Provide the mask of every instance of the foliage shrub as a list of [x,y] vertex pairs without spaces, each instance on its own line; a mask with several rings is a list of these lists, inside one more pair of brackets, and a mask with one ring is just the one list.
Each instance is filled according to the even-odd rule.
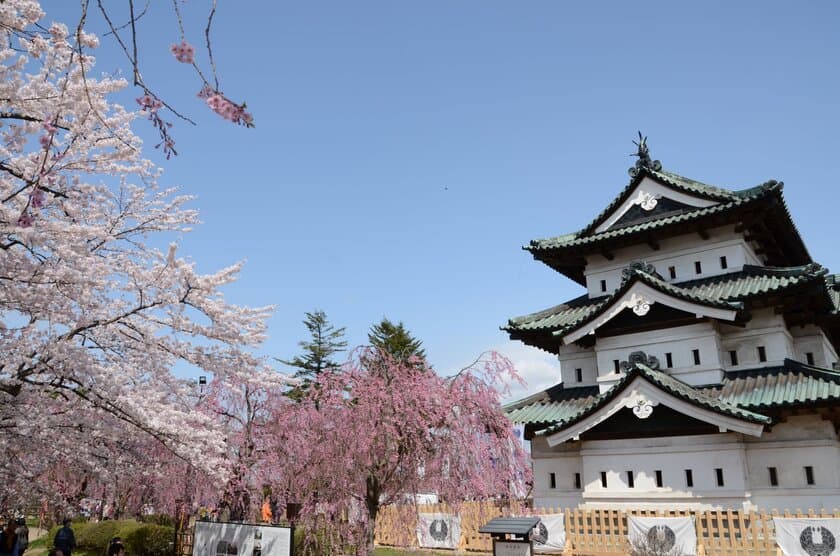
[[[126,546],[127,552],[133,556],[170,556],[172,552],[172,544],[174,540],[174,528],[153,523],[139,523],[133,520],[108,520],[99,522],[74,522],[71,526],[74,532],[78,549],[91,554],[107,554],[107,549],[110,542],[114,537],[120,537]],[[48,545],[52,546],[52,540],[60,527],[50,529]]]
[[167,526],[147,523],[140,525],[132,531],[124,536],[121,535],[127,548],[127,553],[133,556],[167,556],[171,555],[173,551],[174,533],[174,528]]
[[73,524],[77,547],[85,550],[89,552],[100,552],[106,550],[111,539],[116,536],[121,536],[119,532],[122,525],[127,522],[108,520],[110,521],[92,522],[88,522],[84,528],[78,528],[76,523]]

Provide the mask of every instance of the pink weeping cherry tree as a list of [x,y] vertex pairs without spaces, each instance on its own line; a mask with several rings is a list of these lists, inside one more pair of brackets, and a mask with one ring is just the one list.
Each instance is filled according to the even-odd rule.
[[357,550],[360,555],[372,553],[376,517],[382,505],[412,501],[416,493],[435,493],[454,507],[463,500],[492,499],[521,496],[530,477],[529,464],[499,404],[499,395],[508,380],[520,380],[510,361],[496,353],[488,353],[452,377],[438,376],[424,359],[397,360],[386,354],[362,348],[337,372],[323,373],[299,404],[284,403],[276,409],[273,434],[267,436],[266,455],[262,462],[265,480],[288,501],[302,504],[301,523],[308,532],[309,541]]

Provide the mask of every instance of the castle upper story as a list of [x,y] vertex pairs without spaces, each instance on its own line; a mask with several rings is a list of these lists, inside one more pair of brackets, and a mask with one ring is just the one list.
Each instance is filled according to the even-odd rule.
[[602,393],[622,377],[622,365],[632,353],[641,352],[655,359],[660,368],[690,385],[719,384],[727,372],[783,365],[787,359],[831,370],[838,362],[840,287],[834,275],[813,261],[784,203],[782,182],[770,181],[747,189],[731,190],[705,184],[662,169],[660,162],[651,159],[644,139],[640,137],[637,164],[630,169],[630,182],[592,222],[578,232],[532,241],[525,248],[538,260],[582,285],[586,291],[580,297],[535,313],[510,319],[504,328],[513,338],[559,355],[563,383],[568,387],[598,385]]

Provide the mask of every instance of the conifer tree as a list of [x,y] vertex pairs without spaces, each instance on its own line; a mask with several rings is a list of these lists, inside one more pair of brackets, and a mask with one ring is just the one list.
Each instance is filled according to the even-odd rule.
[[299,390],[306,391],[309,385],[320,374],[325,371],[337,369],[340,365],[331,358],[335,355],[346,350],[347,343],[344,339],[345,327],[335,328],[329,321],[323,310],[316,310],[312,312],[306,312],[303,322],[309,332],[310,336],[309,340],[303,340],[298,343],[303,352],[290,360],[279,360],[283,363],[297,369],[294,376],[302,380]]
[[416,338],[407,330],[401,321],[396,325],[384,316],[380,323],[372,325],[368,337],[370,344],[375,348],[388,354],[393,358],[399,361],[405,361],[412,357],[418,357],[425,360],[425,352],[422,348],[422,342]]

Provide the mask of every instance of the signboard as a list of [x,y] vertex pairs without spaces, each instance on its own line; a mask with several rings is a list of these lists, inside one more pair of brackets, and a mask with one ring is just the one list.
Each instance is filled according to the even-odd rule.
[[494,540],[493,547],[493,556],[532,556],[530,541],[506,541]]
[[238,523],[227,523],[198,521],[195,525],[193,556],[293,556],[293,528],[287,527]]

